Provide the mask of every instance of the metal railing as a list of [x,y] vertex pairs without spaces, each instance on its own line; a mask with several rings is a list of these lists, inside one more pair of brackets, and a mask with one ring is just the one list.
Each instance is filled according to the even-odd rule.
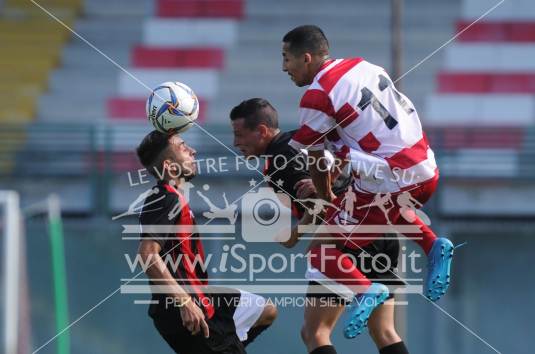
[[[26,125],[0,125],[0,177],[15,176],[39,176],[58,177],[102,175],[112,175],[141,167],[135,155],[135,148],[150,128],[145,122],[137,124],[117,124],[109,123],[87,124],[41,123]],[[436,128],[427,130],[430,142],[439,162],[444,177],[482,178],[535,178],[535,127],[525,128],[476,129],[472,128]],[[231,152],[199,129],[192,128],[184,136],[188,143],[197,149],[199,158],[227,156],[232,156]],[[229,126],[212,125],[204,128],[226,145],[232,149],[232,138]]]
[[[135,148],[150,129],[147,123],[120,123],[106,122],[95,124],[38,123],[26,125],[0,125],[0,184],[6,187],[29,191],[33,194],[32,184],[38,183],[46,189],[48,184],[71,186],[81,193],[80,197],[90,200],[90,210],[105,214],[110,210],[111,196],[118,180],[124,179],[128,172],[134,174],[142,167],[135,156]],[[510,183],[535,183],[535,127],[525,128],[478,129],[472,128],[443,128],[427,129],[428,136],[438,161],[442,183],[448,181],[475,183],[484,181]],[[185,140],[198,151],[197,159],[235,158],[233,153],[198,128],[193,128],[184,134]],[[205,129],[232,150],[232,132],[228,125],[206,125]],[[251,178],[251,170],[225,171],[225,178]],[[201,176],[215,182],[214,178],[221,178],[221,173]]]

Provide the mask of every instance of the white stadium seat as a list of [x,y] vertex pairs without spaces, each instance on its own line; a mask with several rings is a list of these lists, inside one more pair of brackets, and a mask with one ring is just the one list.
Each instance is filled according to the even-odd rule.
[[214,46],[219,47],[230,47],[237,41],[237,23],[233,20],[219,19],[193,20],[152,18],[145,21],[143,33],[143,44],[154,46],[160,46],[179,47],[183,46],[202,47]]
[[[485,16],[485,21],[504,20],[527,20],[532,21],[535,16],[535,6],[533,6],[533,0],[506,0]],[[461,3],[462,9],[461,7],[462,18],[474,20],[478,18],[484,14],[494,6],[498,4],[500,0],[463,0]]]
[[525,126],[534,124],[535,120],[535,100],[532,95],[494,94],[435,94],[427,98],[427,109],[422,118],[425,123],[435,126],[468,125],[476,126],[480,125],[485,126]]
[[[190,69],[186,70],[164,69],[129,69],[130,73],[150,88],[154,88],[159,84],[166,81],[178,81],[187,83],[194,91],[196,95],[205,99],[209,99],[215,96],[217,92],[218,82],[218,74],[217,70],[205,70],[207,69],[198,70]],[[146,96],[150,93],[148,88],[142,85],[123,72],[121,72],[119,77],[118,92],[119,96],[128,97],[142,97]]]
[[492,43],[455,43],[446,48],[444,68],[450,71],[460,71],[483,72],[495,71],[510,72],[522,72],[535,71],[535,44]]

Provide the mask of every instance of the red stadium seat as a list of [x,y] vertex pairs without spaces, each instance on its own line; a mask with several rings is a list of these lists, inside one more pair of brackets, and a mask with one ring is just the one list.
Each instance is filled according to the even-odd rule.
[[471,22],[463,21],[459,21],[456,26],[457,28],[457,33],[465,29],[469,26],[471,27],[461,34],[456,40],[463,41],[508,41],[508,30],[506,24],[502,22],[479,22],[474,24],[470,26]]
[[232,18],[239,19],[243,17],[244,13],[244,5],[243,0],[157,0],[157,5],[156,14],[160,17],[200,17],[223,18]]
[[521,42],[535,42],[535,22],[516,22],[510,24],[510,41]]
[[524,143],[525,129],[516,127],[481,127],[468,126],[464,127],[427,128],[426,130],[431,146],[435,144],[439,145],[443,149],[449,150],[470,149],[508,149],[521,150]]
[[535,74],[525,73],[526,74],[515,73],[513,74],[502,74],[494,75],[492,81],[491,88],[492,92],[498,92],[521,93],[535,93]]
[[218,48],[164,48],[156,47],[136,46],[132,52],[131,62],[134,67],[145,68],[207,68],[222,69],[224,62],[224,53],[222,49]]
[[535,22],[479,22],[470,26],[472,22],[464,21],[459,21],[457,24],[457,32],[461,31],[469,26],[470,28],[463,33],[458,38],[459,41],[470,41],[505,42],[535,42]]
[[437,77],[438,85],[438,92],[448,93],[455,92],[489,92],[490,82],[487,74],[461,73],[440,72]]
[[438,85],[438,92],[445,93],[535,93],[535,74],[525,73],[479,73],[457,72],[440,72],[437,77]]
[[[132,98],[118,97],[114,97],[109,99],[107,103],[107,109],[109,117],[113,119],[146,119],[146,114],[145,110],[146,98]],[[205,118],[206,106],[206,102],[200,99],[199,104],[201,108],[199,114],[198,121],[203,122]]]

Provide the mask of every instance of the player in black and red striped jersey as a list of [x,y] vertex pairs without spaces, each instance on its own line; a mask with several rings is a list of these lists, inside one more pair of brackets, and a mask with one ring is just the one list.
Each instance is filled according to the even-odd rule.
[[[234,138],[234,146],[239,149],[246,158],[265,156],[267,161],[264,174],[269,177],[269,184],[274,190],[283,192],[291,197],[293,215],[304,220],[305,205],[295,200],[316,197],[316,190],[306,166],[306,156],[288,144],[296,131],[283,132],[279,130],[277,110],[266,100],[261,98],[253,98],[244,101],[232,109],[230,116]],[[357,267],[369,278],[382,284],[396,287],[405,284],[395,273],[399,251],[399,241],[391,235],[386,234],[360,250],[342,250],[353,255]],[[321,312],[318,316],[326,320],[321,329],[324,340],[329,342],[322,342],[319,350],[335,350],[330,343],[330,331],[345,308],[346,302],[342,297],[313,281],[310,281],[307,296],[319,300],[307,303],[307,308],[314,307],[317,311],[305,311],[305,322],[302,329],[302,336],[309,351],[314,352],[317,348],[317,322],[309,315]],[[394,298],[392,294],[385,303],[371,314],[369,322],[370,334],[379,349],[392,346],[399,347],[404,345],[396,331],[394,320]],[[343,195],[349,187],[350,177],[339,176],[333,183],[333,192],[338,195]],[[285,247],[293,247],[298,241],[299,233],[293,231],[291,239],[282,243]],[[372,265],[371,259],[378,256],[391,266]],[[337,175],[341,175],[340,170],[336,169]],[[343,163],[337,164],[341,170]],[[307,224],[310,220],[300,222]],[[336,138],[331,135],[331,140]]]
[[[195,354],[225,353],[230,354],[245,353],[245,347],[274,321],[276,314],[276,307],[260,296],[236,289],[220,288],[208,286],[208,275],[205,269],[203,246],[198,234],[186,231],[195,225],[194,215],[181,191],[183,184],[195,177],[197,169],[195,161],[195,150],[187,145],[179,135],[174,133],[168,134],[153,131],[144,138],[137,150],[138,157],[145,168],[156,178],[161,178],[148,195],[140,215],[141,232],[142,240],[139,247],[139,253],[144,263],[151,265],[146,270],[153,293],[149,314],[160,334],[176,353]],[[159,291],[158,286],[164,286],[165,290]],[[173,262],[167,261],[170,256]]]

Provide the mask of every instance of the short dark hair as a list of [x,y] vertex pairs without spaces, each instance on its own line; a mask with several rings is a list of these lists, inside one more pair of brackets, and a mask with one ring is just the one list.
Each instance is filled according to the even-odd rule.
[[289,45],[289,50],[294,54],[299,55],[308,52],[313,54],[324,55],[329,53],[329,43],[323,31],[318,26],[312,25],[304,25],[295,28],[288,32],[283,38],[283,42],[288,43]]
[[232,109],[230,113],[230,118],[232,121],[243,118],[245,120],[244,124],[248,129],[252,130],[258,127],[259,124],[264,124],[270,128],[278,129],[278,114],[276,110],[266,99],[260,98],[251,98],[243,101]]
[[141,163],[153,176],[157,176],[155,168],[160,169],[163,161],[164,153],[168,147],[170,138],[177,133],[164,133],[154,130],[153,130],[143,138],[136,150],[137,156]]

